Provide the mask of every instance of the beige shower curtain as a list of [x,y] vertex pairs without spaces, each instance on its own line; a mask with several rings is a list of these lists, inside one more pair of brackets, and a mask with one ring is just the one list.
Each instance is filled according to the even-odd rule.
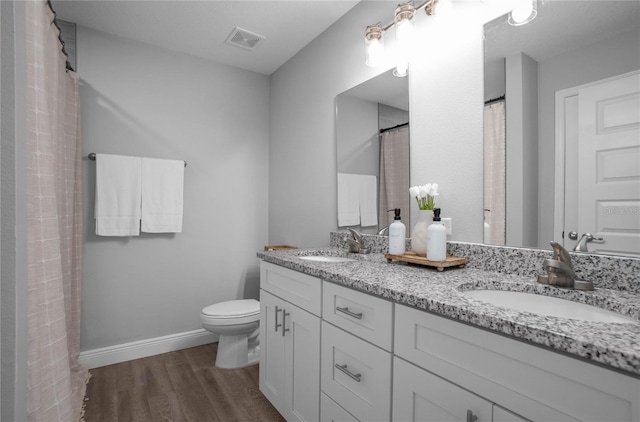
[[379,207],[379,226],[384,227],[393,222],[394,213],[387,210],[400,207],[402,214],[402,219],[409,234],[410,230],[409,176],[409,126],[383,132],[380,137],[380,163],[379,190],[380,194]]
[[504,245],[506,236],[506,138],[505,115],[505,101],[500,101],[485,106],[484,111],[484,199],[485,212],[485,229],[488,222],[489,229],[485,230],[485,243],[496,245]]
[[27,79],[27,145],[28,301],[27,413],[30,421],[76,421],[80,418],[88,371],[79,364],[80,326],[81,238],[82,234],[80,165],[81,154],[79,114],[78,82],[76,73],[66,70],[66,58],[61,52],[57,28],[53,23],[54,15],[45,1],[31,0],[26,3]]

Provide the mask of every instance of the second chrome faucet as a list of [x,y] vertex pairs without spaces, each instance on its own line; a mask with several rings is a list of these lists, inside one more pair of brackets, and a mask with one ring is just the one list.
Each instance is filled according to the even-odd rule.
[[545,259],[543,262],[543,267],[547,274],[538,276],[538,283],[553,285],[558,287],[571,288],[581,290],[594,290],[593,282],[579,280],[573,268],[570,254],[561,245],[554,241],[550,241],[554,255],[553,259]]
[[361,235],[354,229],[348,228],[349,232],[351,233],[352,237],[347,239],[347,243],[349,247],[349,252],[353,253],[357,253],[364,254],[370,253],[370,248],[366,248],[363,240]]

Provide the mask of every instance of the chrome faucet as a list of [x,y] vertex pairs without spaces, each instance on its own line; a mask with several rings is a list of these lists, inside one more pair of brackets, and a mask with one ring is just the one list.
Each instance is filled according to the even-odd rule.
[[366,248],[363,241],[362,236],[354,229],[348,227],[349,232],[351,233],[352,237],[347,239],[347,243],[349,247],[349,252],[355,253],[366,254],[370,252],[370,248]]
[[573,268],[570,255],[567,250],[555,241],[550,241],[554,255],[553,259],[545,259],[543,262],[543,267],[547,274],[538,276],[538,283],[553,285],[559,287],[572,288],[580,290],[594,290],[593,282],[579,280]]
[[[598,238],[594,236],[590,233],[584,233],[581,237],[576,245],[573,250],[577,252],[589,252],[588,243],[594,241],[603,241],[603,238]],[[573,231],[569,233],[569,238],[573,240],[577,240],[577,232]]]
[[390,226],[387,226],[379,230],[377,234],[380,236],[384,236],[388,235],[389,227]]

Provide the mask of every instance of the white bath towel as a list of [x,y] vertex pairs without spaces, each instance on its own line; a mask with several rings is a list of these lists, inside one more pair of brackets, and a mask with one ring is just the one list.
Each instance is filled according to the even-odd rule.
[[337,176],[337,184],[338,198],[337,202],[338,208],[338,226],[340,227],[360,225],[360,211],[359,207],[360,199],[360,182],[359,175],[354,174],[338,173]]
[[183,211],[184,167],[184,161],[147,158],[142,158],[142,231],[150,233],[165,233],[174,232],[178,233],[182,231]]
[[378,188],[377,183],[377,177],[373,175],[359,175],[359,195],[360,223],[361,227],[378,226],[377,210],[378,208],[377,199],[377,192]]
[[95,206],[96,234],[102,236],[136,236],[140,234],[141,198],[141,158],[106,154],[96,154],[96,185]]

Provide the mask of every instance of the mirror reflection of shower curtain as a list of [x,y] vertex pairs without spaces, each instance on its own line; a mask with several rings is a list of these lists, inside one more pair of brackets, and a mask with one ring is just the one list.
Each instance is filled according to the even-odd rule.
[[504,245],[506,236],[506,147],[505,102],[501,101],[484,106],[484,181],[485,235],[484,243],[496,245]]
[[380,136],[380,161],[379,184],[379,219],[380,229],[393,222],[394,213],[387,210],[400,207],[403,222],[409,233],[410,227],[409,217],[410,213],[408,192],[409,186],[409,126],[383,132]]

